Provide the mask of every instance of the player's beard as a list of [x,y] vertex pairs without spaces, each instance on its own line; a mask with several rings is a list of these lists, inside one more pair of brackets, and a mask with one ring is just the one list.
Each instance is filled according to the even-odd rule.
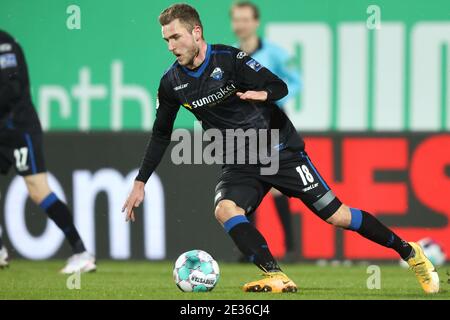
[[194,69],[197,66],[194,66],[194,62],[196,57],[198,56],[200,52],[200,48],[198,46],[194,46],[192,50],[189,50],[189,56],[191,56],[190,60],[185,64],[186,67]]

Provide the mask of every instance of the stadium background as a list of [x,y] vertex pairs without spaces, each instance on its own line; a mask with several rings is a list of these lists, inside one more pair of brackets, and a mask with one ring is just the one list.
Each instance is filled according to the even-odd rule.
[[[12,33],[23,45],[29,66],[34,101],[46,133],[45,148],[48,167],[56,190],[74,210],[75,221],[89,249],[100,258],[125,259],[172,259],[188,249],[199,248],[210,252],[220,260],[231,260],[237,257],[236,249],[213,217],[214,188],[220,168],[206,165],[176,166],[170,162],[170,151],[147,187],[147,198],[136,224],[126,225],[120,209],[129,189],[145,147],[154,117],[156,87],[161,76],[173,59],[161,37],[157,16],[171,1],[58,1],[6,0],[0,6],[0,27]],[[448,78],[450,67],[450,4],[447,0],[383,1],[258,1],[262,14],[261,34],[289,50],[294,57],[292,62],[301,73],[304,89],[287,107],[286,111],[296,126],[307,139],[309,153],[325,177],[344,201],[373,212],[402,236],[413,241],[428,235],[450,249],[450,201],[448,195],[450,188],[450,82]],[[7,245],[16,257],[38,259],[66,257],[70,251],[59,231],[26,197],[24,184],[11,174],[1,179],[0,222]],[[351,234],[333,229],[308,212],[298,201],[291,199],[290,204],[293,213],[298,256],[303,259],[394,259],[395,255]],[[211,43],[234,43],[228,14],[231,1],[188,1],[199,10],[205,29],[206,40]],[[267,196],[257,214],[257,223],[264,234],[269,235],[269,245],[278,257],[284,254],[280,224],[274,211],[271,197]],[[381,29],[369,29],[367,23],[374,14],[366,12],[373,3],[381,8]],[[194,129],[193,116],[181,109],[175,127]],[[80,7],[81,29],[70,30],[66,25],[73,15],[71,4]]]

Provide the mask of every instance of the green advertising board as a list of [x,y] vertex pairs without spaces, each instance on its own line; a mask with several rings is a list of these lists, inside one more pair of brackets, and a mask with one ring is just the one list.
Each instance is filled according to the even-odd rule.
[[[261,11],[261,35],[283,47],[292,55],[295,69],[301,74],[303,87],[299,95],[288,103],[286,110],[298,130],[319,131],[448,131],[450,127],[450,0],[295,0],[273,1],[257,1]],[[156,93],[160,77],[174,60],[161,36],[161,29],[156,17],[173,1],[129,0],[125,1],[86,0],[2,0],[0,6],[0,27],[14,35],[24,47],[31,75],[33,98],[44,128],[48,130],[84,131],[95,130],[149,130],[154,120]],[[232,1],[204,1],[186,1],[196,7],[201,14],[207,42],[231,44],[236,41],[230,27],[229,9]],[[194,128],[194,117],[185,110],[180,110],[175,127]]]

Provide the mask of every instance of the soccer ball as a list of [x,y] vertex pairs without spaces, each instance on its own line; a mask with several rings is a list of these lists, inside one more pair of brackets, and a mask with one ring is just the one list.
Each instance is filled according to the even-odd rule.
[[216,285],[219,279],[220,271],[217,263],[213,258],[213,257],[206,252],[201,250],[191,250],[180,255],[176,261],[173,271],[173,277],[176,284],[179,289],[184,292],[204,292],[211,291]]
[[431,238],[426,238],[419,240],[418,243],[423,249],[425,254],[428,258],[433,264],[435,266],[441,266],[445,263],[446,259],[446,255],[441,246]]
[[[443,249],[437,242],[430,238],[423,238],[416,242],[422,247],[424,253],[434,266],[441,266],[445,263],[446,259],[446,255]],[[402,262],[402,266],[408,267],[407,263],[405,261],[401,260]]]

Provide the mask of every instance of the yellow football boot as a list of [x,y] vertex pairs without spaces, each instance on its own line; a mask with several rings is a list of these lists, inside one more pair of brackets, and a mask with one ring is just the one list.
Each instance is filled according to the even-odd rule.
[[248,292],[263,292],[282,293],[289,292],[293,293],[297,292],[297,287],[295,283],[284,274],[281,270],[280,272],[268,272],[262,274],[264,278],[260,280],[255,281],[248,283],[243,286],[243,291]]
[[439,277],[434,266],[430,261],[425,255],[422,248],[418,244],[413,242],[408,242],[413,248],[415,252],[415,256],[409,259],[407,262],[410,268],[414,271],[417,278],[423,289],[427,293],[437,293],[439,290]]

